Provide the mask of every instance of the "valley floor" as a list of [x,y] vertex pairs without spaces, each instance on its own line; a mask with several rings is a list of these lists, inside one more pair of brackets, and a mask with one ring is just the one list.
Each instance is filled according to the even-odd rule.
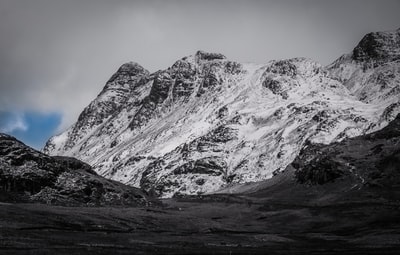
[[275,201],[253,196],[214,195],[203,197],[191,197],[163,200],[163,206],[148,208],[122,207],[66,207],[35,204],[16,204],[0,203],[0,254],[180,254],[349,254],[398,254],[400,247],[400,201],[373,198],[319,205],[313,204],[303,201]]

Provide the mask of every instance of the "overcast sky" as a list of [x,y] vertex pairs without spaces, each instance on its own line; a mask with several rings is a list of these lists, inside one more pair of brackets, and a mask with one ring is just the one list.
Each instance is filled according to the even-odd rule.
[[364,34],[372,31],[391,30],[400,28],[400,1],[396,0],[336,0],[248,1],[170,1],[66,0],[0,0],[0,131],[18,130],[32,136],[38,135],[29,130],[30,114],[45,119],[48,115],[57,122],[56,128],[44,132],[42,141],[32,145],[39,148],[47,137],[71,125],[85,106],[100,92],[105,83],[122,63],[135,60],[150,71],[167,68],[175,61],[200,49],[225,54],[229,59],[245,62],[265,63],[272,59],[280,59],[300,56],[309,57],[326,65],[353,48]]

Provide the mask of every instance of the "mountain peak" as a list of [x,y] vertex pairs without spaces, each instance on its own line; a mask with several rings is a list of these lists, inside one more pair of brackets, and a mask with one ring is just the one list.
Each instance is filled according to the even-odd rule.
[[136,62],[131,61],[121,65],[108,81],[106,85],[103,90],[104,90],[108,89],[111,82],[115,81],[118,77],[124,79],[127,77],[136,77],[149,75],[150,73],[149,71]]
[[217,53],[213,53],[207,52],[200,50],[196,52],[195,56],[196,60],[204,60],[208,61],[215,60],[221,60],[226,59],[226,56],[222,55],[224,54]]
[[117,72],[118,73],[128,73],[133,76],[140,74],[144,74],[149,73],[146,69],[136,62],[131,61],[126,63],[125,63],[122,65],[120,67]]
[[353,50],[353,59],[357,61],[368,61],[372,60],[374,61],[385,62],[395,60],[400,58],[400,29],[392,31],[378,32],[374,32],[366,34],[359,43]]

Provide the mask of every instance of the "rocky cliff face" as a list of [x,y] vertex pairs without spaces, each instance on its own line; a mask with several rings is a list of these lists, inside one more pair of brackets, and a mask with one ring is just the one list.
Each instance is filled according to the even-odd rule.
[[358,100],[370,104],[381,104],[388,105],[384,113],[382,114],[379,122],[374,124],[376,129],[383,127],[396,116],[400,109],[400,105],[399,101],[400,95],[400,29],[394,31],[378,32],[370,33],[365,36],[354,49],[352,53],[344,55],[329,66],[328,69],[333,77],[343,83],[349,90],[352,95],[356,96]]
[[400,184],[400,114],[389,125],[379,131],[328,145],[310,145],[303,148],[299,155],[291,165],[295,168],[295,175],[298,182],[313,185],[324,184],[332,182],[344,183],[347,182],[350,189],[360,189],[366,187],[379,188],[381,187],[392,191],[392,195],[398,195],[398,188]]
[[[274,61],[261,65],[237,63],[220,54],[200,52],[179,60],[167,69],[151,74],[136,64],[129,63],[122,66],[106,85],[101,94],[83,112],[76,123],[64,133],[49,140],[44,149],[47,154],[74,156],[93,165],[95,171],[105,177],[120,181],[130,185],[144,188],[148,192],[167,197],[177,193],[194,194],[211,192],[232,184],[263,180],[282,170],[293,161],[306,143],[328,143],[374,131],[386,125],[400,110],[398,101],[399,75],[397,38],[398,31],[373,34],[372,38],[363,39],[352,54],[342,57],[326,68],[311,60],[302,58]],[[375,85],[377,80],[386,87],[373,94],[369,89],[364,94],[358,88]]]
[[139,190],[116,182],[108,180],[96,174],[89,165],[73,158],[63,157],[51,157],[28,147],[14,138],[4,134],[0,134],[0,201],[13,201],[40,202],[50,204],[69,205],[145,205],[150,203],[146,196]]
[[359,43],[354,49],[352,55],[352,59],[358,62],[372,62],[376,65],[383,64],[389,62],[395,61],[400,59],[400,29],[395,31],[377,32],[373,32],[366,35]]

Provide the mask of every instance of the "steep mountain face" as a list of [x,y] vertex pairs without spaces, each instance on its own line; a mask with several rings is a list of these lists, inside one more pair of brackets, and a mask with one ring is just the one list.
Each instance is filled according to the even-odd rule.
[[[228,60],[224,55],[199,51],[194,55],[179,60],[167,69],[150,74],[137,64],[129,63],[122,66],[107,83],[100,95],[85,109],[75,124],[64,133],[49,140],[44,149],[47,154],[73,156],[91,164],[100,175],[134,186],[142,188],[159,196],[168,197],[177,193],[194,194],[212,192],[231,184],[265,180],[282,170],[294,160],[306,143],[328,143],[374,131],[388,123],[400,109],[396,94],[399,87],[398,60],[395,56],[398,52],[398,31],[375,34],[361,41],[352,54],[342,57],[326,68],[311,60],[303,58],[273,61],[263,65],[243,64]],[[362,93],[355,88],[356,78],[363,82],[356,87],[373,86],[373,77],[379,77],[387,87],[375,93]],[[384,69],[394,71],[386,76],[379,75]]]
[[398,204],[400,193],[400,113],[396,118],[381,130],[360,136],[349,138],[329,144],[316,144],[306,143],[299,154],[292,163],[288,165],[286,169],[272,178],[265,181],[231,186],[216,192],[223,194],[225,193],[247,195],[292,203],[304,202],[312,204],[325,205],[339,204],[344,202],[351,207],[363,200],[369,203],[379,203],[378,201],[389,204]]
[[364,187],[383,187],[392,191],[391,195],[395,195],[399,196],[400,178],[400,113],[396,119],[391,122],[383,129],[373,133],[349,139],[328,145],[312,145],[304,147],[299,155],[291,165],[296,169],[295,175],[297,180],[301,183],[307,183],[312,185],[347,180],[352,184],[352,189],[356,188],[360,189]]
[[385,126],[392,119],[396,116],[400,109],[400,105],[399,101],[400,95],[400,29],[394,31],[380,32],[375,32],[367,34],[354,49],[352,53],[344,55],[327,67],[333,77],[337,79],[345,85],[350,91],[355,96],[361,101],[371,104],[382,104],[387,105],[387,108],[381,117],[377,128]]
[[0,201],[13,201],[40,202],[49,204],[70,205],[146,205],[151,202],[140,190],[112,181],[106,179],[96,174],[89,165],[73,158],[63,157],[54,157],[48,156],[29,147],[12,137],[4,134],[0,134]]
[[112,121],[111,127],[115,126],[115,129],[122,128],[119,124],[118,120],[115,120],[115,116],[123,110],[123,108],[128,108],[134,110],[138,109],[140,103],[148,93],[150,89],[147,83],[149,72],[138,64],[133,62],[129,62],[121,66],[118,70],[109,80],[106,85],[96,99],[89,104],[80,115],[77,122],[60,136],[52,138],[52,143],[46,143],[45,152],[54,151],[62,151],[71,149],[77,146],[77,141],[81,141],[88,138],[100,125],[108,120]]

